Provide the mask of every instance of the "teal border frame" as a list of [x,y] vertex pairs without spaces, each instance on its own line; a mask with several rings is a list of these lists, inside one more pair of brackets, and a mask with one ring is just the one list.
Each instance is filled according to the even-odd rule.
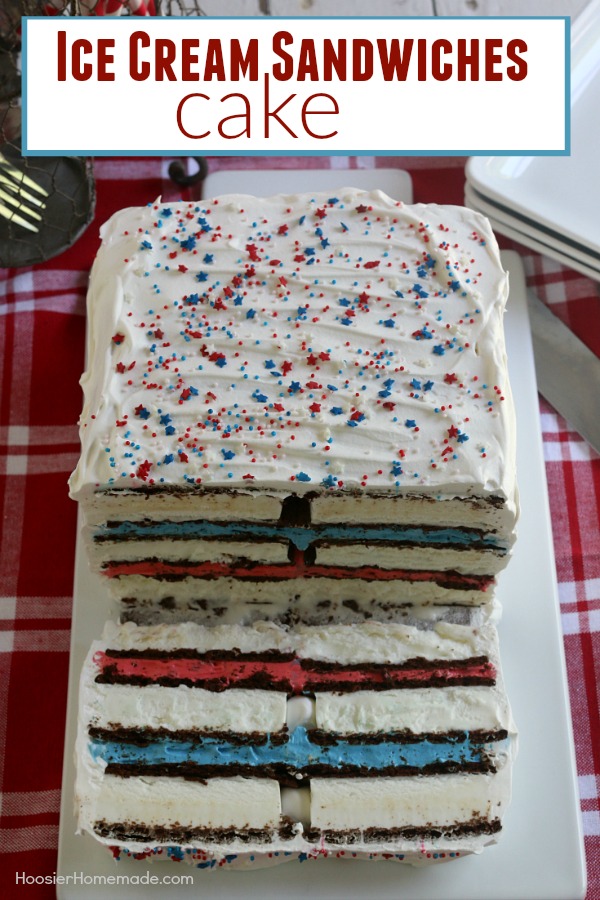
[[[565,59],[564,148],[560,150],[522,149],[500,150],[496,149],[474,150],[466,148],[458,150],[360,150],[345,149],[276,150],[212,150],[200,145],[184,149],[142,150],[55,150],[51,151],[29,150],[27,141],[28,96],[27,89],[28,23],[32,20],[56,21],[61,17],[36,16],[22,17],[22,156],[29,157],[69,156],[87,156],[100,158],[121,157],[193,157],[195,149],[200,155],[220,157],[237,157],[241,156],[260,157],[276,156],[304,157],[361,156],[409,157],[461,156],[571,156],[571,16],[452,16],[442,17],[420,16],[336,16],[287,16],[269,17],[247,16],[211,16],[210,19],[223,21],[271,18],[278,21],[337,20],[360,20],[364,18],[383,20],[424,21],[434,18],[452,20],[488,20],[563,20],[565,27]],[[156,19],[189,21],[190,17],[182,16],[152,17]],[[104,22],[105,17],[86,17],[85,22]],[[110,17],[116,22],[130,22],[132,17]]]

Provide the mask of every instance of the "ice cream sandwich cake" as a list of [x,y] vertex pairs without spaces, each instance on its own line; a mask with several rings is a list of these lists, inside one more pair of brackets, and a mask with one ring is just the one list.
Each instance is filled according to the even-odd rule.
[[406,604],[478,605],[488,601],[512,547],[517,508],[514,411],[508,382],[503,326],[507,281],[487,219],[470,210],[453,206],[403,205],[382,193],[346,189],[337,193],[261,198],[233,195],[197,202],[160,203],[119,212],[102,228],[102,244],[93,268],[88,298],[88,347],[81,429],[82,455],[71,481],[71,493],[84,507],[90,560],[119,600],[122,617],[141,623],[194,620],[206,623],[243,623],[266,618],[282,623],[358,622],[373,618],[393,620]]

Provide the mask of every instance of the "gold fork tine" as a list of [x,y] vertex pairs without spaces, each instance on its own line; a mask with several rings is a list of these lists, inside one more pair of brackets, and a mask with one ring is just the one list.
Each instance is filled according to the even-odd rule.
[[46,208],[46,204],[41,200],[30,193],[10,179],[0,173],[0,184],[4,184],[8,189],[14,192],[19,196],[30,202],[39,208],[44,209]]
[[33,232],[39,232],[38,227],[27,221],[0,202],[0,216],[1,216]]
[[9,175],[21,183],[26,185],[31,189],[36,191],[43,196],[49,196],[49,192],[47,191],[39,185],[24,172],[19,170],[12,166],[6,158],[0,152],[0,164]]
[[16,211],[22,213],[40,221],[42,220],[42,216],[34,210],[30,209],[12,195],[0,188],[0,198],[11,206],[15,207]]
[[16,168],[0,152],[0,216],[17,225],[34,232],[38,232],[39,228],[31,219],[41,222],[43,218],[35,209],[44,210],[46,205],[40,197],[49,197],[49,192],[39,185],[23,171]]

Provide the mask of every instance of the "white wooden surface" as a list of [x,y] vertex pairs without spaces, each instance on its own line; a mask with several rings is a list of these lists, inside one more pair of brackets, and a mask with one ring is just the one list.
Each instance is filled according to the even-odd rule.
[[433,15],[443,16],[454,15],[569,15],[575,18],[590,0],[171,0],[174,13],[185,13],[191,6],[194,11],[198,5],[207,16],[240,16],[261,15],[284,16],[309,16],[328,15],[363,16],[392,15],[396,16]]
[[434,0],[436,14],[441,16],[456,15],[505,15],[509,16],[528,15],[555,15],[576,17],[590,1],[588,0]]
[[434,0],[270,0],[270,11],[273,16],[286,15],[318,15],[373,16],[386,15],[401,16],[434,15]]
[[166,0],[162,0],[162,8],[169,4],[171,8],[166,11],[168,15],[188,15],[190,8],[195,12],[198,6],[206,16],[254,16],[263,15],[267,7],[265,3],[261,3],[257,0]]

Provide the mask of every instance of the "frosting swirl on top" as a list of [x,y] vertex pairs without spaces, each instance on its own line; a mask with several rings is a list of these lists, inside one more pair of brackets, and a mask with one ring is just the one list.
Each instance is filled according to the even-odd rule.
[[497,244],[486,219],[466,208],[401,204],[380,193],[345,189],[335,194],[281,195],[265,199],[239,195],[121,210],[101,228],[103,242],[93,267],[88,298],[88,368],[82,379],[85,398],[80,424],[83,454],[70,482],[73,497],[98,488],[154,487],[264,489],[292,492],[353,490],[394,494],[410,491],[513,496],[515,479],[514,414],[508,381],[502,319],[507,295],[507,277],[501,268]]

